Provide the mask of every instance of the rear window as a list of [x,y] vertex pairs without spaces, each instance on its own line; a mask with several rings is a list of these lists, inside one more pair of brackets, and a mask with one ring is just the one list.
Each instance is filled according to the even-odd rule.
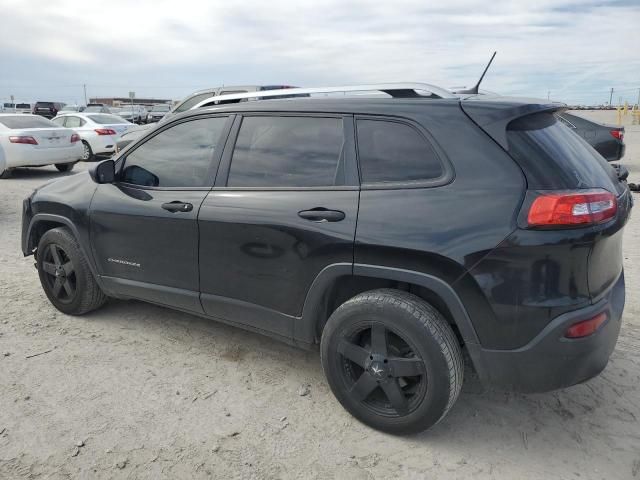
[[624,189],[618,181],[616,173],[606,160],[585,141],[568,127],[559,121],[553,113],[539,113],[520,118],[510,123],[507,130],[509,152],[524,170],[530,189],[572,189],[603,188],[612,192],[621,193]]
[[114,115],[102,114],[97,114],[93,115],[88,115],[86,116],[96,123],[105,125],[108,124],[117,124],[128,123],[122,118]]
[[52,128],[50,127],[58,128],[59,126],[43,117],[35,116],[19,115],[21,116],[0,116],[0,124],[1,124],[10,129],[46,128]]
[[357,133],[358,153],[362,183],[407,182],[415,182],[432,180],[441,177],[444,173],[443,166],[433,149],[423,136],[414,128],[409,125],[396,122],[377,120],[357,120]]
[[18,103],[17,105],[16,103],[16,108],[23,109],[29,109],[31,108],[30,104],[24,103]]
[[168,105],[156,105],[155,107],[154,105],[151,111],[156,112],[167,112],[170,110],[170,106]]
[[53,102],[37,102],[35,106],[37,107],[35,108],[50,108],[54,106]]

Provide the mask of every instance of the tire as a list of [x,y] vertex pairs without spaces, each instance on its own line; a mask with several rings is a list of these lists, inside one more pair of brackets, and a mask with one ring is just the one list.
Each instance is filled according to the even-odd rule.
[[82,141],[83,147],[83,153],[81,159],[83,161],[88,162],[86,161],[91,161],[94,159],[94,155],[90,145],[89,144],[89,143],[84,140]]
[[330,317],[323,331],[321,342],[321,359],[324,372],[333,393],[346,410],[363,423],[375,429],[394,434],[412,434],[428,429],[440,421],[454,404],[461,390],[463,379],[463,357],[459,343],[449,324],[437,310],[415,295],[398,290],[380,289],[357,295],[340,306]]
[[88,263],[74,237],[67,228],[56,228],[46,232],[40,240],[36,254],[37,267],[41,284],[50,302],[61,312],[72,315],[82,315],[100,307],[105,303],[107,298],[97,284],[90,270]]
[[68,172],[72,170],[74,168],[75,164],[76,163],[67,163],[65,164],[55,164],[55,167],[61,172]]

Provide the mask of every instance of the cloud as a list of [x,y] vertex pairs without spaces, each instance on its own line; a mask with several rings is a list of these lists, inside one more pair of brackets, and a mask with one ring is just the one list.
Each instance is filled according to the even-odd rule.
[[460,0],[434,4],[420,0],[399,0],[394,2],[346,1],[255,1],[233,2],[122,0],[91,2],[30,0],[28,9],[20,0],[0,0],[2,19],[0,61],[4,73],[0,78],[0,99],[14,93],[26,99],[78,96],[85,82],[93,95],[122,95],[133,89],[140,96],[158,95],[178,99],[198,88],[226,84],[265,84],[282,83],[307,85],[394,81],[424,81],[450,87],[473,84],[494,49],[499,53],[483,87],[501,93],[546,97],[548,89],[557,100],[601,103],[608,99],[608,88],[626,89],[631,100],[637,93],[640,58],[637,54],[640,7],[635,0],[587,1],[568,0],[494,1]]

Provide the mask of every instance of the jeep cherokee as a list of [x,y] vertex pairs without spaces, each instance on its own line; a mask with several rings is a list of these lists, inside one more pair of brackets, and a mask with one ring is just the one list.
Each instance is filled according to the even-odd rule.
[[42,287],[53,306],[65,313],[78,316],[103,306],[107,297],[139,299],[232,324],[308,348],[319,346],[323,369],[336,398],[354,417],[375,428],[396,434],[421,431],[439,422],[456,401],[463,381],[463,351],[484,384],[525,392],[541,392],[573,385],[593,377],[604,369],[617,341],[625,296],[621,238],[632,205],[629,190],[600,155],[556,118],[562,104],[502,97],[422,95],[411,87],[382,89],[393,98],[353,96],[242,102],[206,107],[207,101],[147,133],[113,159],[99,163],[89,171],[41,187],[24,201],[22,247],[25,256],[34,254]]

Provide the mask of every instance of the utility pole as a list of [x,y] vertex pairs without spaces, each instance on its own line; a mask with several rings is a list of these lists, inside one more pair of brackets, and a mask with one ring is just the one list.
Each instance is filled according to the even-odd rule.
[[610,90],[610,94],[609,107],[612,107],[612,97],[614,89],[612,87]]
[[640,109],[640,87],[638,90],[638,98],[637,103],[639,111]]
[[548,90],[547,100],[548,99],[549,101],[550,97],[550,90]]
[[84,94],[85,107],[87,104],[87,97],[86,88],[86,84],[83,84]]

